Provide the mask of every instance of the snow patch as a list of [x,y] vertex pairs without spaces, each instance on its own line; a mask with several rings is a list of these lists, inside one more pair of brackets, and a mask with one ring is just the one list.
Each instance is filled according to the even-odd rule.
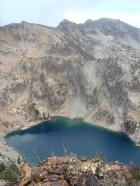
[[113,40],[114,39],[113,36],[109,35],[107,37],[108,40]]

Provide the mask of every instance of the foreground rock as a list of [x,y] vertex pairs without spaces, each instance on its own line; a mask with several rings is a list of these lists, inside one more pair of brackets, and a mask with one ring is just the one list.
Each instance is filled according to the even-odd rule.
[[46,159],[46,160],[36,167],[30,167],[30,166],[26,164],[22,166],[22,176],[21,178],[17,180],[16,184],[20,186],[30,185],[31,186],[86,186],[123,186],[130,185],[130,182],[129,182],[131,175],[127,167],[121,163],[117,162],[109,163],[104,159],[99,156],[98,157],[93,159],[81,158],[81,160],[70,157],[54,157]]

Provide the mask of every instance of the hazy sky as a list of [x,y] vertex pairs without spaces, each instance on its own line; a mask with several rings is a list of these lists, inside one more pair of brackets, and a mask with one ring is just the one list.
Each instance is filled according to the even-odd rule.
[[49,26],[57,26],[61,20],[66,19],[78,23],[82,23],[89,19],[95,20],[104,17],[119,19],[132,25],[140,28],[140,0],[0,0],[0,27],[10,23],[18,23],[22,21],[26,21],[32,23],[37,23]]

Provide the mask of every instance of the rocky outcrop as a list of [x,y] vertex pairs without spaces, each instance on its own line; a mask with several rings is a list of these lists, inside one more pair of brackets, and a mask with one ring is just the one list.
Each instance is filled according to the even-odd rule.
[[105,159],[100,156],[96,157],[97,158],[91,159],[85,158],[77,159],[70,157],[55,157],[49,158],[44,161],[39,165],[36,167],[30,167],[30,166],[26,164],[22,166],[22,176],[21,178],[17,180],[16,184],[20,186],[30,185],[38,186],[36,185],[49,186],[74,186],[72,185],[79,186],[88,186],[86,185],[93,186],[100,186],[107,185],[105,186],[114,185],[119,185],[123,186],[130,185],[130,179],[131,175],[129,169],[121,163],[117,162],[108,163]]
[[3,148],[3,136],[11,131],[33,125],[49,118],[49,116],[64,116],[72,118],[84,118],[85,121],[97,125],[116,131],[123,131],[140,146],[140,96],[139,92],[140,88],[140,72],[139,29],[126,24],[118,20],[106,19],[101,19],[96,21],[89,20],[83,24],[76,24],[66,20],[62,21],[57,28],[52,28],[40,25],[23,22],[19,24],[11,24],[0,28],[0,119],[1,128],[0,132],[1,140],[0,144]]

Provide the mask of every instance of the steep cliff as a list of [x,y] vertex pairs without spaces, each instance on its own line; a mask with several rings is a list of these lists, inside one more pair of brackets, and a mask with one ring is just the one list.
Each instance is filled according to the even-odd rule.
[[8,132],[21,128],[27,125],[32,125],[48,118],[48,116],[59,115],[74,118],[81,117],[87,122],[107,128],[116,131],[122,131],[129,135],[129,137],[139,145],[140,145],[140,92],[140,30],[118,20],[106,19],[102,19],[95,21],[89,20],[82,24],[76,24],[66,20],[62,21],[57,28],[52,28],[40,25],[23,22],[19,24],[11,24],[0,28],[0,109],[1,139]]

